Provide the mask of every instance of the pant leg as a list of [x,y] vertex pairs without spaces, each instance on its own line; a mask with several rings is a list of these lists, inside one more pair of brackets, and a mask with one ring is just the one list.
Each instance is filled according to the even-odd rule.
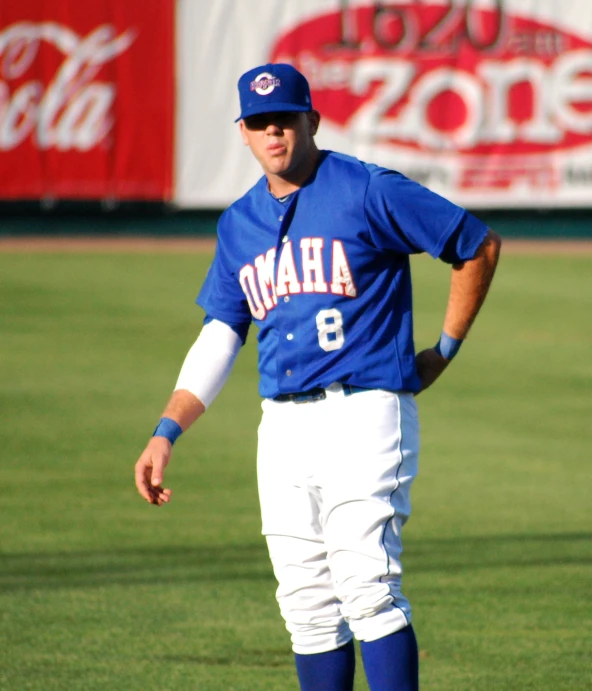
[[293,649],[298,654],[322,653],[337,649],[351,640],[352,635],[340,609],[327,559],[323,533],[319,520],[321,509],[320,493],[311,483],[315,463],[314,450],[318,441],[314,428],[309,427],[312,405],[263,401],[264,414],[259,429],[258,458],[258,479],[262,518],[262,531],[266,538],[271,560],[278,583],[276,594],[281,613],[291,634]]
[[340,411],[341,453],[323,466],[324,475],[318,478],[322,493],[323,510],[320,519],[336,594],[341,603],[341,611],[355,636],[359,640],[372,641],[406,627],[411,622],[411,607],[401,591],[401,576],[402,529],[411,512],[410,488],[417,471],[419,433],[416,404],[412,396],[374,391],[349,397]]
[[323,544],[305,539],[276,535],[268,535],[267,540],[270,556],[278,583],[276,594],[281,613],[286,623],[286,627],[291,634],[292,645],[294,652],[302,655],[322,653],[334,650],[344,645],[352,639],[352,634],[340,610],[340,603],[336,595],[332,578],[327,562],[327,556]]

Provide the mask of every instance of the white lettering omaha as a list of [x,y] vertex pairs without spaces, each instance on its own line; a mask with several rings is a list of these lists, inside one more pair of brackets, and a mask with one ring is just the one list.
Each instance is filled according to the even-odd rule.
[[[342,241],[334,240],[331,244],[330,269],[331,285],[325,281],[324,242],[322,238],[302,238],[300,242],[302,275],[299,277],[291,241],[285,242],[276,264],[276,252],[274,247],[254,260],[254,265],[248,264],[242,267],[239,273],[239,280],[253,317],[258,320],[264,319],[269,311],[276,306],[278,297],[307,293],[329,293],[355,298],[357,293],[344,247]],[[274,286],[274,270],[276,277]]]

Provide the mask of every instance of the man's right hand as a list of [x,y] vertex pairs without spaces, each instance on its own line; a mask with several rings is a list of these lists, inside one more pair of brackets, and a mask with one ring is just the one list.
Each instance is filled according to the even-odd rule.
[[160,506],[169,502],[172,494],[170,489],[161,487],[164,477],[164,470],[171,458],[172,446],[168,439],[161,437],[152,437],[135,465],[135,483],[139,493],[149,503]]

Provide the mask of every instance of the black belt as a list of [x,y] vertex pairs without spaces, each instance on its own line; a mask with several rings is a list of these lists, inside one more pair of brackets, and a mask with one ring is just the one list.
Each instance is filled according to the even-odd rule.
[[[280,394],[273,399],[274,400],[280,402],[284,402],[288,401],[296,403],[306,403],[326,399],[327,397],[326,388],[317,387],[307,391],[298,393],[288,393]],[[343,395],[346,396],[361,392],[368,391],[369,389],[351,385],[343,384],[342,387]]]

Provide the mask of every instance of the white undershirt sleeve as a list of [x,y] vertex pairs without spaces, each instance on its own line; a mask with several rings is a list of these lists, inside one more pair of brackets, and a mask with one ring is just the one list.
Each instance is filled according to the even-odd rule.
[[229,375],[242,343],[241,338],[231,327],[224,323],[214,319],[203,327],[199,336],[189,351],[186,357],[175,386],[175,390],[183,389],[188,391],[198,398],[206,408],[212,403],[221,390]]

